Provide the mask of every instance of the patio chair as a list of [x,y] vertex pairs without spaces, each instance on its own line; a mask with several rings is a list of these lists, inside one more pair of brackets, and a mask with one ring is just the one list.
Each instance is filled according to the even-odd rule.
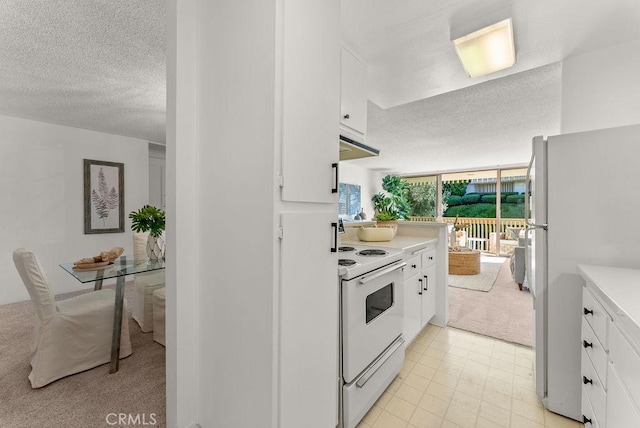
[[[114,291],[109,289],[88,292],[78,296],[56,302],[48,280],[35,254],[27,249],[21,248],[14,251],[13,256],[14,263],[33,303],[36,315],[34,333],[31,348],[31,372],[28,377],[33,388],[39,388],[61,378],[110,362],[115,296]],[[120,346],[120,359],[132,354],[126,308],[123,308],[123,315]]]

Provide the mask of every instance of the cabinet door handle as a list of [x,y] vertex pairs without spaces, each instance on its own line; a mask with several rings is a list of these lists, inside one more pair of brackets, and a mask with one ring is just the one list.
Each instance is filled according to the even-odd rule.
[[428,280],[428,276],[426,275],[424,275],[425,282],[425,286],[424,291],[428,291],[428,285],[429,281]]
[[592,379],[590,379],[585,376],[583,376],[583,384],[592,384],[593,386],[593,382]]
[[411,267],[415,269],[416,267],[417,269],[417,265],[416,264],[412,264]]
[[338,193],[338,163],[332,163],[332,167],[335,171],[335,188],[334,186],[331,190],[331,193]]
[[588,342],[585,340],[583,340],[583,346],[585,349],[589,347],[593,348],[593,344],[589,342]]
[[587,418],[584,414],[583,417],[583,424],[588,424],[586,423],[592,424],[592,423],[591,419]]
[[338,224],[334,222],[331,223],[331,227],[333,230],[333,245],[330,250],[333,253],[337,252],[338,238]]
[[586,308],[583,308],[583,314],[585,315],[589,315],[589,314],[593,315],[593,310],[590,310]]
[[342,117],[345,119],[350,119],[350,115],[348,114],[346,114]]
[[420,295],[424,294],[422,293],[423,289],[422,284],[422,279],[420,279],[422,278],[418,279],[419,283],[419,289],[418,294]]
[[429,258],[428,256],[429,260],[433,260],[433,256],[429,256]]

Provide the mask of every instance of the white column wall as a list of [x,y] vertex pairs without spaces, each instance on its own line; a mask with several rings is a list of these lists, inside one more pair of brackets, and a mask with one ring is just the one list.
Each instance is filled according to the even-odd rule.
[[166,177],[167,212],[166,273],[166,376],[167,426],[176,428],[197,427],[198,409],[198,385],[200,381],[198,373],[199,326],[198,322],[199,308],[200,271],[203,261],[199,259],[199,239],[198,161],[199,145],[197,125],[199,121],[197,100],[199,91],[198,72],[198,1],[167,0],[167,111],[166,138],[167,144]]
[[[168,294],[168,353],[167,358],[168,424],[181,427],[193,425],[195,420],[201,426],[272,426],[274,418],[274,327],[275,227],[274,204],[276,188],[274,175],[275,63],[276,8],[273,0],[254,2],[224,1],[188,3],[169,0],[168,16],[177,15],[169,21],[168,85],[168,119],[168,132],[167,171],[169,228],[175,228],[175,242],[169,238],[167,278]],[[172,259],[171,252],[174,246],[176,257]],[[177,349],[172,351],[172,336]],[[174,308],[171,298],[177,299]]]
[[[51,281],[54,294],[73,291],[87,288],[61,269],[58,264],[97,254],[116,246],[124,247],[126,253],[132,254],[132,232],[128,213],[148,203],[148,141],[7,116],[0,116],[0,193],[2,200],[0,207],[0,219],[2,230],[0,242],[0,280],[2,284],[0,304],[28,300],[29,296],[13,265],[12,252],[19,247],[33,249]],[[83,158],[124,163],[125,179],[125,220],[124,233],[84,234]]]
[[562,103],[561,134],[635,124],[640,123],[640,53],[640,39],[626,43],[564,59],[562,69]]
[[204,427],[269,427],[277,397],[273,396],[273,361],[274,357],[273,288],[275,223],[274,215],[275,183],[274,177],[275,65],[275,2],[271,0],[245,2],[222,0],[214,2],[202,2],[200,7],[199,68],[200,96],[198,160],[200,280],[199,301],[200,341],[198,375],[201,380],[197,388],[201,402],[198,423]]

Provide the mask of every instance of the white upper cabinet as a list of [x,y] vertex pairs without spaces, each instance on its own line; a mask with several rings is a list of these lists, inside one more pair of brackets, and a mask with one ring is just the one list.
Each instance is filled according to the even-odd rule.
[[341,52],[341,108],[340,123],[351,130],[359,133],[362,139],[366,133],[367,123],[367,99],[368,95],[367,90],[367,67],[348,51],[342,47]]
[[340,81],[340,0],[293,0],[284,2],[284,16],[282,40],[282,145],[282,200],[287,201],[330,203],[337,203],[337,182],[339,101]]

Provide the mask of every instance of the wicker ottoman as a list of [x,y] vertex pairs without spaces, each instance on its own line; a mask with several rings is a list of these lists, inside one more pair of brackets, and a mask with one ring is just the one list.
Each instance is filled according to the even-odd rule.
[[476,250],[461,251],[449,251],[449,259],[448,263],[449,269],[449,274],[458,275],[475,275],[481,273],[480,255],[480,251]]

